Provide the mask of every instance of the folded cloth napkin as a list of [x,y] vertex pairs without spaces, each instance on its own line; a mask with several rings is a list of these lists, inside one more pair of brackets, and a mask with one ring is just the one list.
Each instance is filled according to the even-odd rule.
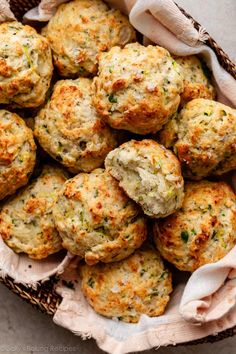
[[68,1],[69,0],[42,0],[39,5],[39,6],[32,9],[27,12],[24,17],[27,19],[34,21],[40,21],[44,22],[49,20],[56,11],[57,7],[62,3],[64,3]]
[[184,290],[180,305],[180,313],[184,319],[190,322],[198,324],[216,320],[222,317],[235,307],[236,301],[236,247],[234,247],[229,254],[219,261],[215,263],[206,265],[201,267],[194,272],[190,278]]
[[65,251],[59,252],[58,254],[52,255],[41,261],[35,260],[30,259],[27,255],[23,254],[17,254],[10,249],[4,242],[0,237],[0,277],[4,278],[9,275],[16,283],[20,283],[30,287],[36,288],[39,282],[43,282],[49,279],[53,275],[64,273],[63,272],[65,268],[73,257],[70,253],[66,253]]

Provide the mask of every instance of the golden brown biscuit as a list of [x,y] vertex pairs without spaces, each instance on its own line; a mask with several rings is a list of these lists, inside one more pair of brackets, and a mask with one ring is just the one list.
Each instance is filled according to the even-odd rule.
[[0,200],[9,195],[13,194],[16,190],[24,185],[28,182],[29,177],[33,170],[36,158],[36,146],[34,142],[32,131],[28,128],[23,120],[17,114],[4,110],[0,110]]
[[202,98],[214,100],[216,95],[215,89],[211,84],[209,77],[209,70],[207,71],[206,65],[202,63],[196,56],[192,55],[193,56],[179,57],[175,57],[176,62],[180,65],[182,71],[184,82],[184,90],[181,96],[181,104],[182,106],[193,99],[198,98]]
[[51,98],[44,108],[40,111],[35,121],[35,134],[44,150],[48,152],[51,156],[61,163],[72,172],[77,173],[81,171],[89,172],[96,168],[101,166],[108,152],[117,146],[116,133],[99,118],[92,104],[92,100],[91,79],[81,78],[76,80],[64,80],[58,81],[54,87],[53,93]]
[[76,77],[91,74],[95,75],[97,71],[98,54],[107,50],[116,45],[123,46],[127,43],[135,41],[136,37],[135,31],[130,24],[127,17],[121,14],[119,10],[109,9],[107,5],[100,0],[75,0],[68,3],[60,5],[56,12],[42,32],[49,40],[53,53],[54,62],[60,74],[65,77]]
[[105,165],[108,172],[119,181],[119,185],[124,189],[128,196],[141,206],[145,214],[155,218],[164,217],[171,214],[182,205],[184,194],[183,189],[184,185],[179,162],[174,154],[163,146],[150,139],[146,139],[141,141],[132,140],[122,145],[108,154],[105,161]]
[[153,135],[153,139],[157,141],[164,146],[169,149],[173,147],[178,138],[177,136],[179,121],[179,115],[177,111],[164,126],[158,133]]
[[114,46],[108,53],[104,53],[100,55],[98,76],[94,80],[94,89],[95,93],[94,102],[96,109],[103,119],[112,127],[118,129],[124,129],[139,134],[145,134],[157,132],[177,110],[180,102],[180,95],[183,89],[183,80],[181,75],[179,66],[170,55],[166,49],[156,46],[151,46],[145,47],[138,43],[127,44],[123,49]]
[[120,320],[121,321],[134,323],[139,321],[141,315],[144,314],[151,317],[162,315],[169,300],[172,289],[172,280],[171,273],[164,265],[158,253],[151,248],[146,246],[138,250],[126,259],[121,261],[109,264],[98,264],[94,266],[82,265],[79,268],[82,280],[82,290],[88,301],[96,312],[104,316]]
[[41,175],[28,186],[21,191],[14,197],[9,200],[3,207],[0,213],[0,235],[9,247],[18,253],[27,253],[31,259],[40,259],[45,258],[51,254],[58,252],[62,248],[61,239],[55,227],[52,215],[52,207],[56,200],[59,191],[66,180],[66,175],[61,169],[50,166],[45,166]]
[[180,161],[182,166],[184,176],[193,179],[201,179],[207,176],[214,175],[220,175],[236,168],[236,110],[218,102],[202,99],[196,99],[189,102],[180,113],[176,124],[171,126],[177,129],[177,138],[174,144],[174,150]]
[[199,182],[190,182],[186,184],[185,196],[182,208],[178,211],[165,219],[156,221],[154,225],[154,239],[157,247],[163,257],[179,269],[185,271],[193,271],[204,264],[216,262],[225,256],[236,244],[236,197],[230,186],[223,182],[217,182],[201,181]]
[[43,103],[45,99],[46,93],[49,87],[53,69],[51,52],[48,41],[44,37],[40,35],[31,26],[25,26],[18,22],[14,21],[0,24],[0,74],[1,78],[0,85],[0,104],[13,104],[20,107],[37,107]]
[[92,265],[100,261],[107,262],[117,261],[129,256],[137,248],[141,246],[147,235],[146,221],[140,212],[139,208],[133,201],[129,199],[118,185],[117,181],[102,169],[97,169],[89,174],[82,173],[67,181],[64,186],[54,207],[53,213],[56,226],[63,240],[63,247],[67,249],[72,253],[80,256],[85,259],[87,264]]

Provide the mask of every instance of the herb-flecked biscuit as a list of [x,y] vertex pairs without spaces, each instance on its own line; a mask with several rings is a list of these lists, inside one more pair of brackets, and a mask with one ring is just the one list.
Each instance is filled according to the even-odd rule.
[[172,290],[172,279],[171,274],[165,266],[158,252],[149,247],[145,246],[138,250],[132,255],[125,259],[118,262],[107,264],[98,264],[94,266],[81,265],[79,269],[82,282],[82,291],[90,304],[96,312],[104,316],[123,321],[133,323],[138,322],[142,314],[154,317],[162,315],[169,301]]
[[128,130],[134,133],[141,134],[145,134],[157,132],[177,110],[180,102],[180,95],[183,89],[183,81],[179,66],[170,55],[166,49],[156,46],[151,46],[145,47],[138,43],[127,44],[123,49],[114,46],[109,52],[100,54],[98,77],[94,78],[94,88],[95,92],[94,103],[98,112],[105,121],[114,128]]
[[20,107],[37,107],[43,103],[45,99],[46,93],[49,87],[53,70],[51,50],[48,42],[44,37],[37,33],[35,29],[27,25],[25,26],[18,22],[14,21],[0,24],[0,35],[1,39],[0,44],[0,104],[13,104]]
[[158,133],[153,135],[153,139],[158,141],[159,143],[163,145],[167,148],[169,149],[173,148],[175,141],[176,143],[177,137],[179,113],[177,111],[170,119],[167,124],[164,125],[163,129],[161,129]]
[[95,75],[97,72],[98,54],[108,50],[115,45],[122,46],[129,42],[135,41],[136,37],[135,31],[130,24],[127,17],[121,14],[119,10],[109,9],[107,5],[100,0],[75,0],[68,3],[60,5],[56,12],[42,32],[49,40],[53,53],[54,62],[60,74],[65,77],[72,77],[82,75],[82,76],[91,74]]
[[0,200],[7,196],[12,194],[19,188],[26,184],[35,164],[36,156],[36,146],[33,137],[32,131],[28,128],[23,120],[17,114],[4,110],[0,110]]
[[172,134],[172,138],[174,142],[174,150],[181,163],[184,176],[193,179],[201,179],[207,176],[214,175],[220,175],[236,168],[236,110],[218,102],[202,99],[196,99],[187,103],[178,116],[175,115],[176,123],[172,123],[172,130],[176,129],[176,135],[174,139]]
[[80,78],[76,80],[64,80],[58,81],[54,87],[53,93],[51,98],[44,108],[40,111],[35,121],[35,134],[44,150],[48,152],[51,156],[75,173],[82,171],[89,172],[98,167],[101,166],[108,152],[117,146],[116,136],[113,130],[102,121],[98,116],[92,104],[92,92],[91,87],[92,79]]
[[61,239],[57,230],[56,230],[52,214],[52,208],[57,198],[58,193],[66,180],[66,175],[61,169],[50,166],[45,166],[40,176],[15,196],[10,199],[3,207],[0,213],[0,235],[9,247],[18,253],[27,253],[31,259],[42,259],[62,249]]
[[140,211],[139,207],[131,200],[130,200],[119,186],[117,181],[110,176],[109,173],[101,169],[97,169],[89,174],[82,173],[67,181],[64,186],[54,207],[54,219],[63,241],[63,247],[67,249],[72,253],[80,256],[85,259],[86,263],[90,265],[94,264],[100,261],[107,262],[111,262],[120,260],[130,255],[136,248],[140,247],[143,242],[146,238],[147,232],[146,222]]
[[185,196],[182,208],[178,211],[165,219],[156,221],[154,225],[154,239],[158,249],[163,257],[179,269],[185,271],[193,271],[204,264],[216,262],[225,256],[236,244],[236,197],[230,186],[223,182],[210,182],[205,180],[198,182],[190,182],[186,184]]
[[164,217],[172,213],[177,209],[181,207],[184,195],[184,182],[182,176],[179,162],[174,154],[163,146],[150,139],[146,139],[141,141],[132,140],[126,143],[109,153],[105,161],[105,165],[107,170],[112,176],[118,180],[120,185],[128,195],[132,199],[141,206],[145,214],[155,218]]
[[187,56],[185,57],[175,57],[176,62],[180,65],[182,71],[184,82],[184,90],[181,96],[181,104],[182,106],[191,100],[197,98],[214,99],[216,95],[215,90],[210,81],[210,80],[207,76],[208,72],[205,64],[201,63],[201,61],[195,56]]

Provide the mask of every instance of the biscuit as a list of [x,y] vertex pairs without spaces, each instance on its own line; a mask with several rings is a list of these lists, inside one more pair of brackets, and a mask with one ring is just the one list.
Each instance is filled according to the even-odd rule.
[[134,133],[141,134],[155,133],[160,129],[177,110],[180,102],[180,95],[183,89],[183,80],[179,66],[170,55],[166,49],[156,46],[151,46],[145,47],[138,43],[127,44],[123,49],[114,46],[109,52],[100,54],[98,77],[94,78],[94,104],[101,117],[113,128],[128,130]]
[[35,121],[35,128],[34,133],[43,149],[55,159],[69,169],[72,173],[77,173],[82,171],[89,172],[102,165],[108,152],[117,146],[117,142],[116,133],[99,118],[92,104],[92,92],[91,87],[92,79],[80,78],[76,80],[64,80],[58,81],[54,87],[51,98],[43,109],[38,114]]
[[200,61],[197,56],[191,55],[193,56],[179,57],[175,57],[176,62],[180,65],[182,71],[184,82],[184,89],[181,95],[181,106],[182,106],[193,99],[198,98],[202,98],[214,100],[216,96],[215,90],[210,81],[210,72],[207,68],[205,64]]
[[105,161],[105,165],[108,172],[119,181],[119,185],[126,192],[128,196],[141,206],[145,214],[154,218],[164,217],[173,213],[177,209],[181,207],[184,195],[183,189],[184,185],[179,162],[174,154],[163,146],[150,139],[146,139],[141,141],[132,140],[126,143],[109,153]]
[[121,14],[119,10],[109,9],[107,5],[100,0],[75,0],[59,6],[55,15],[50,20],[47,26],[43,29],[42,34],[48,38],[53,52],[54,63],[58,70],[60,75],[67,77],[74,77],[92,75],[96,75],[97,71],[98,54],[108,50],[115,45],[122,46],[130,42],[135,41],[136,37],[135,31],[130,24],[127,17]]
[[165,219],[155,221],[154,226],[154,239],[157,247],[163,257],[171,263],[175,265],[179,270],[192,272],[204,264],[216,262],[225,256],[236,245],[236,197],[230,186],[223,182],[210,182],[205,180],[198,182],[190,182],[186,183],[185,198],[181,209]]
[[52,58],[50,47],[48,42],[44,37],[37,33],[35,29],[27,25],[25,26],[18,22],[14,21],[0,24],[0,74],[1,78],[0,85],[0,104],[12,104],[16,106],[25,108],[32,107],[38,107],[44,102],[47,91],[49,87],[53,71]]
[[166,306],[169,301],[172,290],[172,280],[171,273],[164,265],[158,253],[151,248],[146,246],[138,250],[132,255],[125,259],[118,262],[107,264],[98,264],[93,266],[81,265],[79,269],[82,281],[82,291],[90,304],[96,312],[104,316],[126,322],[134,323],[139,321],[141,315],[144,314],[150,317],[155,317],[163,314]]
[[154,140],[158,141],[159,143],[163,145],[168,149],[174,148],[173,147],[178,138],[177,135],[179,120],[179,115],[177,111],[170,119],[167,124],[164,125],[163,129],[162,129],[158,132],[152,136]]
[[11,194],[15,193],[16,190],[26,184],[33,170],[36,159],[36,146],[33,137],[32,131],[28,128],[23,120],[17,114],[1,109],[0,112],[0,200]]
[[185,177],[198,180],[211,175],[220,175],[236,168],[236,110],[229,107],[221,103],[209,100],[201,99],[196,99],[189,102],[182,110],[179,115],[177,124],[173,125],[177,130],[176,134],[177,138],[174,144],[174,151],[181,163],[183,173]]
[[61,239],[55,227],[52,215],[52,208],[57,198],[58,193],[66,180],[66,175],[61,169],[46,165],[43,170],[41,175],[15,196],[5,203],[0,213],[0,235],[9,247],[19,254],[23,252],[33,259],[40,259],[45,258],[51,254],[55,253],[62,249]]
[[63,240],[63,247],[72,253],[84,258],[87,264],[92,265],[100,261],[107,263],[117,261],[129,256],[136,248],[140,247],[143,242],[146,238],[147,232],[146,222],[138,206],[126,196],[122,189],[118,186],[118,182],[102,169],[96,169],[91,174],[81,173],[66,182],[54,207],[53,213],[56,226]]

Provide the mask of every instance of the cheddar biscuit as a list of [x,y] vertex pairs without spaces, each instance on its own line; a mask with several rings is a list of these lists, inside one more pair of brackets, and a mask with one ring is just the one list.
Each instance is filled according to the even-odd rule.
[[117,142],[116,133],[99,118],[92,104],[92,92],[91,87],[92,79],[80,78],[76,80],[64,80],[58,81],[54,87],[51,98],[44,108],[38,114],[35,121],[35,134],[41,146],[55,159],[69,169],[72,173],[77,173],[81,171],[89,172],[96,168],[101,166],[108,152],[117,146]]
[[49,87],[53,70],[52,59],[50,47],[48,42],[44,37],[37,33],[35,29],[27,25],[25,26],[18,22],[14,21],[0,24],[0,74],[1,78],[0,85],[0,104],[12,104],[16,106],[24,108],[41,106],[45,99],[46,93]]
[[134,41],[136,37],[135,31],[130,24],[127,17],[121,14],[119,10],[111,9],[101,0],[74,0],[59,6],[55,14],[50,20],[47,26],[43,29],[42,34],[47,37],[51,46],[55,65],[62,76],[67,77],[74,77],[92,75],[97,74],[98,55],[116,45],[123,46],[127,43]]
[[66,175],[61,169],[51,166],[46,165],[43,170],[40,176],[7,202],[3,207],[0,213],[0,235],[9,247],[19,254],[23,252],[33,259],[42,259],[62,249],[61,239],[55,227],[52,215],[52,208],[57,198],[58,193],[66,180]]
[[192,99],[199,98],[211,99],[211,100],[215,99],[216,94],[215,90],[210,81],[209,77],[207,77],[209,70],[207,70],[206,65],[199,60],[197,56],[192,55],[192,56],[179,57],[175,57],[176,62],[180,65],[183,77],[184,83],[184,89],[181,95],[181,104],[182,106]]
[[138,250],[132,255],[125,259],[118,262],[107,264],[99,264],[92,266],[84,265],[80,265],[79,269],[82,281],[82,291],[90,304],[96,312],[104,316],[126,322],[134,323],[139,321],[141,315],[144,314],[150,317],[157,317],[163,313],[169,301],[172,290],[172,281],[171,274],[164,265],[158,253],[150,247],[145,246]]
[[122,189],[118,186],[118,182],[102,169],[96,169],[91,174],[81,173],[66,182],[59,195],[58,200],[53,209],[55,223],[63,241],[63,247],[67,249],[72,253],[84,258],[87,264],[91,265],[101,261],[106,263],[120,260],[130,255],[136,248],[140,247],[147,235],[147,231],[146,222],[138,206],[126,196]]
[[201,99],[196,99],[189,102],[182,110],[179,115],[177,123],[173,126],[177,129],[174,147],[174,151],[178,157],[181,163],[184,176],[193,179],[200,179],[212,175],[220,175],[236,168],[236,110],[229,107],[221,103],[209,100]]
[[163,146],[150,139],[146,139],[141,141],[132,140],[122,145],[109,153],[105,161],[105,165],[108,172],[119,181],[119,185],[123,188],[127,195],[142,207],[144,213],[151,217],[157,218],[166,216],[172,213],[181,206],[184,194],[183,189],[184,182],[182,176],[179,162],[174,154]]
[[154,226],[154,239],[158,249],[164,258],[175,265],[180,270],[192,272],[204,264],[216,262],[225,256],[236,245],[236,197],[230,186],[223,182],[210,182],[205,180],[198,182],[188,182],[186,185],[185,198],[181,209],[175,213],[164,219],[155,221]]
[[0,112],[0,200],[9,195],[13,194],[19,188],[26,184],[34,168],[36,157],[36,146],[33,137],[32,131],[28,128],[23,120],[17,114],[1,109]]
[[128,130],[134,133],[141,134],[155,133],[160,129],[177,110],[180,102],[180,95],[183,89],[183,81],[179,66],[166,49],[156,46],[151,46],[145,47],[138,43],[127,44],[123,49],[114,46],[109,52],[100,54],[98,77],[94,78],[94,104],[99,114],[112,128]]

